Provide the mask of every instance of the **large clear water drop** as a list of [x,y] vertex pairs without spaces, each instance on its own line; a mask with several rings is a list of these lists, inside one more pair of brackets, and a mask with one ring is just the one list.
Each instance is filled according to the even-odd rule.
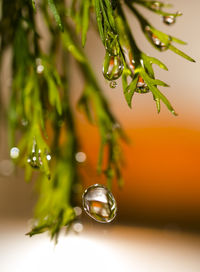
[[113,56],[106,54],[104,61],[103,68],[103,74],[106,79],[110,81],[116,80],[117,79],[122,75],[123,69],[123,62],[122,62],[120,57],[118,56]]
[[104,186],[99,184],[95,184],[86,189],[83,195],[83,207],[86,213],[95,220],[101,223],[108,223],[112,221],[115,218],[117,209],[116,201],[115,201],[114,197],[110,191]]

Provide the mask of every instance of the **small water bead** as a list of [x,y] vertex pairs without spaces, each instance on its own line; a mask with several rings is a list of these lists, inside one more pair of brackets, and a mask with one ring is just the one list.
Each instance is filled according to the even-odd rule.
[[19,157],[20,151],[17,147],[12,147],[10,150],[10,157],[13,159],[17,159]]
[[149,89],[147,85],[144,81],[142,77],[140,76],[139,76],[137,84],[137,87],[136,92],[141,93],[148,93],[149,91]]
[[152,3],[150,7],[152,9],[156,11],[159,11],[161,9],[162,5],[160,2],[155,1],[153,2]]
[[87,157],[85,153],[83,152],[78,152],[75,154],[75,158],[77,162],[82,163],[86,161]]
[[103,74],[106,79],[110,81],[116,80],[117,79],[122,75],[123,69],[123,64],[120,57],[118,56],[113,56],[106,54],[104,61],[103,68]]
[[163,16],[162,19],[163,17],[163,22],[168,25],[173,25],[176,21],[176,17],[172,15],[168,15],[170,16]]
[[28,124],[28,120],[27,120],[23,118],[21,121],[22,126],[26,127]]
[[51,156],[52,155],[48,154],[46,156],[47,161],[50,161],[51,160]]
[[112,221],[115,218],[117,210],[116,202],[113,195],[112,194],[105,186],[99,184],[95,184],[86,189],[83,195],[83,206],[86,213],[95,220],[101,223],[108,223]]
[[83,231],[83,224],[79,222],[74,222],[76,223],[73,223],[72,227],[74,231],[74,232],[79,233]]
[[82,214],[82,210],[79,206],[75,206],[77,207],[74,207],[74,211],[76,215],[76,216],[80,216]]
[[44,66],[42,64],[42,60],[39,58],[37,58],[36,61],[36,70],[38,74],[42,74],[44,70]]
[[[166,51],[168,48],[168,46],[162,42],[160,40],[151,30],[148,26],[145,28],[145,29],[153,44],[161,51]],[[169,46],[170,42],[170,40],[168,44]]]
[[109,85],[111,89],[112,88],[116,88],[117,86],[117,82],[115,81],[111,81]]

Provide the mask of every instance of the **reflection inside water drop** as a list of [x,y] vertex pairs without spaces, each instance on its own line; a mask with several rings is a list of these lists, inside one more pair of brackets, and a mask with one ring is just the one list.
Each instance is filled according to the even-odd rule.
[[108,223],[112,221],[115,218],[117,209],[116,202],[113,195],[112,194],[105,186],[98,184],[96,184],[91,186],[84,192],[83,197],[83,206],[86,213],[95,220],[102,223]]
[[103,69],[103,74],[105,78],[106,79],[112,81],[117,79],[122,75],[123,69],[124,68],[123,63],[120,57],[121,56],[111,56],[107,52],[104,60]]

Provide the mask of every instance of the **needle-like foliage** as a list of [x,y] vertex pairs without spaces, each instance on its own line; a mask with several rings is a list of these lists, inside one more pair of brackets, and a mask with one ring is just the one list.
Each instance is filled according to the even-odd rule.
[[[90,26],[95,28],[105,48],[105,58],[103,64],[103,76],[111,82],[110,86],[115,88],[117,79],[121,77],[124,96],[129,107],[131,107],[134,93],[142,94],[151,93],[156,104],[159,113],[161,100],[172,113],[176,114],[168,99],[159,91],[158,86],[169,87],[166,83],[156,78],[153,67],[154,63],[164,70],[168,70],[164,63],[140,50],[135,41],[124,11],[124,6],[127,6],[140,23],[141,29],[149,42],[159,51],[170,50],[190,61],[194,60],[174,46],[174,43],[185,44],[183,41],[160,31],[149,22],[138,10],[137,6],[143,6],[157,15],[162,16],[165,23],[172,25],[181,13],[170,13],[162,10],[171,6],[159,1],[129,0],[68,0],[18,0],[14,1],[0,0],[0,28],[1,42],[0,61],[8,48],[12,48],[12,84],[10,90],[10,103],[7,112],[9,123],[9,137],[11,147],[18,146],[21,156],[14,158],[17,163],[25,167],[26,180],[31,180],[33,170],[40,172],[37,185],[39,196],[35,211],[34,221],[32,229],[28,234],[32,235],[46,231],[50,233],[51,237],[56,239],[62,227],[68,228],[76,217],[73,207],[81,198],[80,192],[75,189],[80,182],[78,164],[75,158],[80,147],[79,138],[77,134],[76,120],[70,98],[71,91],[69,73],[71,59],[74,58],[78,64],[79,68],[84,80],[81,97],[78,102],[77,108],[84,113],[89,122],[96,125],[99,129],[100,139],[100,146],[97,170],[101,175],[105,175],[109,188],[115,178],[121,186],[122,181],[121,172],[121,160],[120,139],[127,139],[118,122],[112,113],[105,97],[83,48],[87,40],[87,33]],[[40,42],[41,38],[45,39],[44,34],[40,33],[37,22],[38,14],[46,27],[50,36],[50,43],[47,50],[43,50]],[[0,66],[3,70],[3,62]]]

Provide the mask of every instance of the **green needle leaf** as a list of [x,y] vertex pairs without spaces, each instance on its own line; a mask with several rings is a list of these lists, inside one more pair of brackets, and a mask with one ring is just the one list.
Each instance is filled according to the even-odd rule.
[[124,89],[124,95],[126,100],[129,107],[131,108],[131,106],[132,98],[135,92],[137,85],[138,79],[138,75],[135,75],[135,77],[131,83]]
[[152,84],[156,86],[157,85],[165,87],[169,87],[170,86],[166,83],[158,79],[149,79]]
[[83,10],[82,25],[82,46],[84,47],[86,42],[86,38],[89,25],[90,11],[90,0],[84,0],[83,3]]
[[159,114],[160,112],[160,98],[156,97],[154,99],[156,103],[157,111]]
[[168,69],[166,65],[162,62],[156,58],[152,57],[150,57],[148,56],[149,61],[153,62],[152,63],[157,65],[161,68],[168,71]]
[[36,11],[36,7],[35,0],[32,0],[32,6],[35,13]]
[[[149,88],[152,93],[156,99],[159,99],[163,101],[163,102],[166,106],[171,112],[172,114],[177,115],[175,112],[175,111],[170,103],[166,97],[160,92],[156,86],[152,85],[152,84],[149,80],[148,75],[147,77],[145,73],[141,73],[141,75],[145,81]],[[160,106],[158,105],[157,106],[157,107],[160,111]],[[155,101],[158,103],[158,100]]]
[[95,0],[94,3],[95,4],[96,18],[99,31],[102,42],[104,43],[105,40],[103,27],[102,20],[102,14],[100,6],[100,0]]
[[48,0],[48,4],[54,16],[55,20],[61,31],[65,31],[64,30],[61,20],[60,16],[55,5],[54,0]]
[[171,36],[170,37],[172,41],[180,44],[187,45],[187,43],[186,42],[179,39],[175,37]]
[[180,50],[178,49],[174,46],[170,44],[169,47],[169,49],[179,55],[188,60],[192,62],[194,62],[196,61],[189,56]]

